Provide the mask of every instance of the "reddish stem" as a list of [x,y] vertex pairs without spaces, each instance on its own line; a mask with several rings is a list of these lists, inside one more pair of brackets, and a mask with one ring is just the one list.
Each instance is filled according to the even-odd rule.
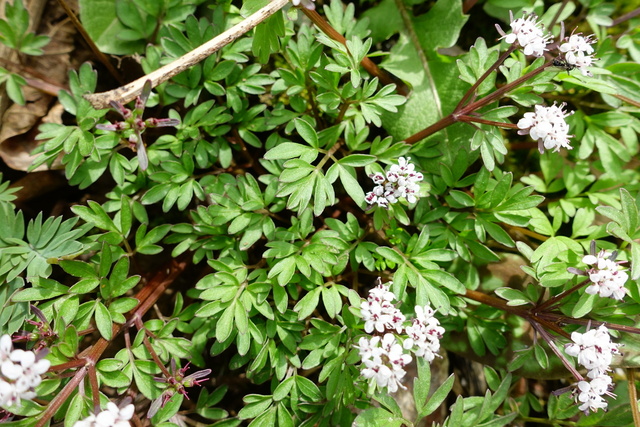
[[86,367],[88,367],[88,372],[89,380],[92,392],[92,397],[94,408],[100,408],[99,387],[97,376],[97,372],[94,364],[90,364]]
[[539,305],[534,308],[534,313],[539,312],[543,312],[551,308],[561,300],[572,293],[576,291],[582,287],[590,281],[587,279],[582,282],[565,291],[564,291],[557,295],[548,299],[548,300]]
[[549,335],[547,331],[536,322],[530,322],[532,326],[543,338],[547,343],[551,349],[562,362],[569,372],[575,377],[577,381],[581,381],[585,379],[584,378],[567,359],[566,357],[555,344],[553,337]]
[[505,61],[510,54],[516,49],[517,45],[513,42],[509,47],[483,74],[471,87],[465,94],[456,107],[455,111],[461,109],[464,104],[473,96],[475,96],[475,92],[482,82]]
[[518,129],[518,125],[511,123],[507,123],[489,120],[483,119],[479,117],[469,116],[465,115],[459,117],[459,121],[464,122],[471,122],[489,125],[510,129]]
[[[125,328],[135,323],[136,319],[141,319],[148,310],[152,307],[167,288],[184,270],[189,263],[184,256],[177,260],[173,259],[168,268],[162,268],[134,297],[141,303],[129,313],[129,318],[125,324],[113,324],[112,340]],[[54,398],[43,412],[34,427],[44,427],[77,388],[87,374],[89,365],[95,365],[111,342],[101,337],[96,343],[83,351],[79,356],[84,364],[73,377]]]
[[517,79],[499,88],[490,94],[476,101],[470,103],[463,107],[456,110],[442,119],[419,132],[403,140],[408,144],[412,144],[421,140],[459,121],[461,117],[469,116],[473,112],[497,100],[516,87],[539,74],[552,65],[552,59],[541,66],[531,71]]

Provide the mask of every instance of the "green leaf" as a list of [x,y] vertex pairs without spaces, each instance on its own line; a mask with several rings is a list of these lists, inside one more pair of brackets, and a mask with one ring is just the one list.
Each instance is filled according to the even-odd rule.
[[154,416],[153,415],[152,421],[154,425],[158,425],[162,422],[167,420],[174,416],[178,411],[184,399],[185,395],[180,393],[175,393],[170,397],[168,401],[164,402],[162,406]]
[[344,166],[363,167],[372,163],[376,161],[376,156],[371,155],[367,154],[351,154],[344,157],[338,161],[339,164]]
[[264,158],[268,160],[285,159],[291,159],[296,157],[307,156],[311,154],[315,153],[316,157],[318,152],[314,149],[310,147],[301,144],[289,142],[285,142],[280,144],[279,144],[265,153]]
[[353,427],[400,427],[406,424],[404,419],[396,416],[384,408],[370,408],[361,412],[356,418],[353,423]]
[[300,119],[295,119],[294,124],[297,132],[311,147],[315,148],[319,148],[318,136],[315,130],[307,121]]
[[417,412],[421,412],[426,405],[430,389],[431,377],[430,364],[422,357],[417,357],[416,361],[418,372],[418,374],[414,381],[413,397]]
[[215,333],[217,341],[224,342],[231,335],[233,328],[233,324],[235,313],[235,300],[230,306],[226,308],[216,324],[216,329]]
[[585,293],[582,294],[573,308],[572,313],[573,318],[581,318],[590,313],[593,308],[595,303],[600,297],[596,294],[594,295]]
[[294,385],[295,377],[291,376],[279,384],[276,388],[273,393],[273,399],[276,403],[286,398],[289,394],[291,390]]
[[79,261],[67,260],[62,260],[59,265],[69,274],[76,277],[83,278],[97,278],[98,276],[96,272],[94,267],[90,264],[83,262]]
[[119,213],[120,217],[119,228],[120,228],[120,232],[124,237],[128,236],[132,225],[132,215],[131,202],[129,198],[125,196],[121,196],[121,208]]
[[20,292],[12,297],[12,301],[17,302],[22,302],[35,301],[53,298],[62,295],[67,294],[69,289],[65,286],[51,279],[37,278],[33,281],[34,287],[21,290]]
[[112,0],[79,0],[81,22],[93,40],[102,52],[115,55],[127,55],[142,51],[144,46],[144,40],[130,41],[123,40],[118,36],[127,29],[119,20],[116,13],[116,2]]
[[454,384],[455,380],[454,374],[451,374],[438,388],[429,399],[424,406],[419,412],[418,418],[422,418],[429,415],[435,411],[439,407],[449,394]]
[[397,264],[405,264],[405,259],[397,251],[391,248],[384,246],[376,248],[376,252],[384,258],[389,260]]
[[235,314],[234,312],[235,324],[239,334],[247,334],[249,327],[249,319],[247,311],[244,305],[240,299],[235,302]]
[[464,294],[466,291],[464,284],[451,274],[441,270],[426,270],[422,272],[423,276],[429,280],[434,286],[443,286],[458,294]]
[[640,244],[636,242],[632,242],[631,247],[631,280],[637,280],[640,276]]
[[507,305],[512,306],[516,306],[523,305],[527,304],[531,302],[523,292],[519,290],[506,287],[495,289],[495,293],[500,297],[508,301]]
[[272,405],[273,401],[272,396],[266,396],[254,394],[249,394],[243,398],[245,405],[238,413],[238,418],[242,420],[248,419],[255,418],[261,414],[265,411]]
[[[391,50],[388,60],[383,62],[382,67],[412,86],[412,94],[407,103],[399,108],[399,113],[388,113],[383,115],[383,125],[396,139],[402,140],[436,122],[454,109],[456,105],[469,85],[458,78],[458,73],[451,70],[456,66],[451,60],[437,54],[438,49],[454,46],[467,17],[462,13],[462,2],[458,0],[438,0],[427,12],[415,17],[410,16],[410,33],[416,35],[421,52],[416,52],[414,42],[408,38],[406,28],[407,22],[403,20],[392,20],[387,23],[387,17],[397,15],[396,10],[390,14],[389,9],[397,8],[393,0],[383,0],[378,6],[371,9],[370,14],[382,13],[386,25],[398,25],[386,30],[390,33],[400,32],[400,38]],[[443,156],[434,161],[432,170],[438,170],[438,163],[442,162],[451,165],[459,149],[468,149],[460,144],[468,144],[472,130],[462,126],[457,128],[455,137],[447,130],[437,147],[442,152]],[[427,104],[431,108],[423,108]]]
[[86,222],[91,224],[98,228],[108,231],[119,232],[112,219],[110,218],[101,205],[93,201],[90,200],[87,202],[88,206],[84,206],[76,205],[71,207],[71,210],[82,219]]
[[319,302],[320,294],[323,287],[318,287],[307,293],[302,299],[301,298],[298,302],[294,307],[293,310],[298,313],[298,320],[302,320],[308,318],[313,312],[316,308]]
[[[150,361],[140,360],[135,360],[132,366],[133,375],[136,385],[139,390],[147,399],[152,400],[156,399],[161,395],[161,391],[158,386],[158,382],[153,379],[153,376],[147,373],[149,370],[147,365]],[[156,365],[156,370],[159,370]]]
[[295,259],[292,255],[281,260],[272,267],[268,273],[268,277],[271,278],[277,276],[277,281],[280,286],[284,286],[289,283],[292,277],[295,272],[296,266]]
[[620,195],[622,210],[622,212],[625,218],[625,224],[627,227],[626,231],[630,235],[634,234],[638,227],[638,216],[639,218],[638,209],[635,199],[631,195],[628,190],[624,188],[620,188]]
[[107,340],[111,340],[112,334],[112,318],[110,313],[108,309],[100,302],[96,302],[95,313],[95,319],[97,328],[103,338]]
[[68,410],[65,415],[65,423],[67,422],[71,423],[68,425],[73,425],[80,420],[85,409],[89,409],[83,394],[77,392],[70,401]]
[[339,174],[341,182],[345,190],[357,205],[362,207],[365,203],[365,196],[364,192],[362,188],[355,177],[355,171],[350,167],[346,168],[339,165]]

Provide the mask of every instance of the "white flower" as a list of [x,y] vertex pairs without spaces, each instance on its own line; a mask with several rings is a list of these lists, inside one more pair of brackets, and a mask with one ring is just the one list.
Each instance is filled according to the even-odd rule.
[[569,144],[569,127],[565,120],[565,118],[574,112],[566,113],[564,110],[565,102],[558,106],[554,103],[551,107],[546,107],[539,105],[535,105],[535,112],[531,112],[525,113],[523,118],[516,124],[519,129],[518,134],[523,135],[528,134],[539,143],[539,150],[542,154],[545,149],[552,149],[556,152],[563,148],[571,149],[572,148]]
[[422,357],[431,363],[439,351],[440,345],[439,341],[442,337],[445,331],[440,325],[438,320],[433,316],[434,312],[429,306],[415,306],[416,316],[413,320],[413,325],[406,328],[407,338],[402,345],[406,349],[412,349],[417,357]]
[[620,354],[619,349],[619,344],[611,342],[611,337],[607,327],[602,325],[596,329],[592,329],[583,334],[578,332],[572,332],[571,337],[573,343],[565,344],[565,352],[571,356],[577,357],[578,363],[585,367],[588,371],[588,378],[595,378],[605,374],[610,370],[613,354]]
[[0,339],[0,407],[6,408],[16,405],[20,405],[21,400],[30,400],[37,396],[34,390],[42,381],[42,375],[46,373],[50,366],[50,362],[42,357],[43,354],[37,355],[31,351],[26,351],[19,349],[13,350],[11,338],[9,335],[3,335]]
[[120,409],[114,402],[109,402],[107,405],[107,409],[96,415],[92,414],[88,417],[75,423],[73,427],[130,427],[130,421],[133,416],[135,408],[133,404],[129,404]]
[[381,333],[387,330],[394,330],[398,333],[402,333],[405,317],[393,304],[395,296],[389,289],[390,282],[386,284],[380,284],[370,290],[368,300],[361,303],[361,312],[362,316],[365,321],[365,326],[364,328],[367,333],[372,333],[374,330]]
[[4,362],[3,361],[8,359],[12,350],[12,341],[10,335],[5,334],[1,337],[0,338],[0,362]]
[[311,10],[315,10],[315,5],[313,2],[313,0],[291,0],[292,4],[295,6],[299,6],[300,4],[307,9]]
[[410,158],[399,157],[398,161],[398,165],[392,165],[386,174],[376,173],[369,176],[377,186],[365,195],[365,199],[370,206],[376,204],[381,207],[387,208],[389,204],[392,204],[403,198],[410,203],[415,203],[420,190],[420,186],[419,182],[423,180],[423,174],[415,171],[415,165],[409,162]]
[[596,42],[592,35],[585,37],[580,34],[572,34],[565,43],[559,46],[560,51],[564,53],[564,59],[568,65],[578,68],[584,76],[591,76],[591,73],[587,69],[595,60],[593,55],[594,51],[592,45]]
[[576,388],[573,392],[577,403],[580,403],[579,409],[587,414],[591,411],[596,411],[600,409],[606,410],[608,403],[603,397],[603,395],[608,395],[615,398],[615,395],[609,391],[613,388],[611,377],[607,375],[602,375],[592,379],[590,382],[584,380],[578,382]]
[[357,346],[364,368],[361,372],[362,376],[368,379],[373,379],[378,387],[382,388],[387,387],[389,392],[394,393],[400,388],[406,388],[401,383],[402,378],[406,375],[405,366],[410,363],[412,359],[410,355],[404,353],[402,347],[397,341],[393,334],[388,333],[382,338],[375,336],[369,339],[361,337]]
[[591,283],[585,290],[586,293],[594,295],[597,294],[601,297],[609,297],[618,300],[622,300],[628,291],[624,286],[629,277],[625,270],[621,269],[619,263],[615,262],[607,252],[603,250],[596,255],[588,255],[583,258],[582,262],[593,267],[586,271]]
[[507,43],[512,44],[517,41],[522,48],[525,55],[532,55],[538,57],[543,56],[547,46],[552,40],[552,35],[544,35],[544,30],[542,24],[538,21],[536,14],[531,14],[522,18],[514,19],[510,11],[510,24],[512,32],[507,35],[500,26],[496,24],[497,31],[502,35],[501,39],[504,39]]

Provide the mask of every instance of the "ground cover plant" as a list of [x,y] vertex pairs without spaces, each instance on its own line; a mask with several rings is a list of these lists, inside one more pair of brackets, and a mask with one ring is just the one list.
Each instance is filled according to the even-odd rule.
[[[0,417],[8,426],[339,426],[536,426],[640,425],[635,376],[639,361],[640,243],[638,143],[640,95],[639,10],[622,1],[532,1],[390,0],[357,2],[162,0],[79,1],[77,11],[63,1],[47,3],[45,26],[36,26],[35,2],[8,0],[0,22],[0,79],[5,109],[0,137],[3,176],[0,186]],[[41,62],[67,51],[62,78]],[[16,119],[43,106],[41,115],[25,125]]]

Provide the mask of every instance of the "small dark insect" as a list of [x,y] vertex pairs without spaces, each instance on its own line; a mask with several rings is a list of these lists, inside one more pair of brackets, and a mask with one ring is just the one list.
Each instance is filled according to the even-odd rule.
[[553,59],[552,64],[554,66],[559,67],[563,69],[569,73],[572,70],[577,69],[576,65],[570,64],[568,63],[564,57],[559,56],[559,57]]

